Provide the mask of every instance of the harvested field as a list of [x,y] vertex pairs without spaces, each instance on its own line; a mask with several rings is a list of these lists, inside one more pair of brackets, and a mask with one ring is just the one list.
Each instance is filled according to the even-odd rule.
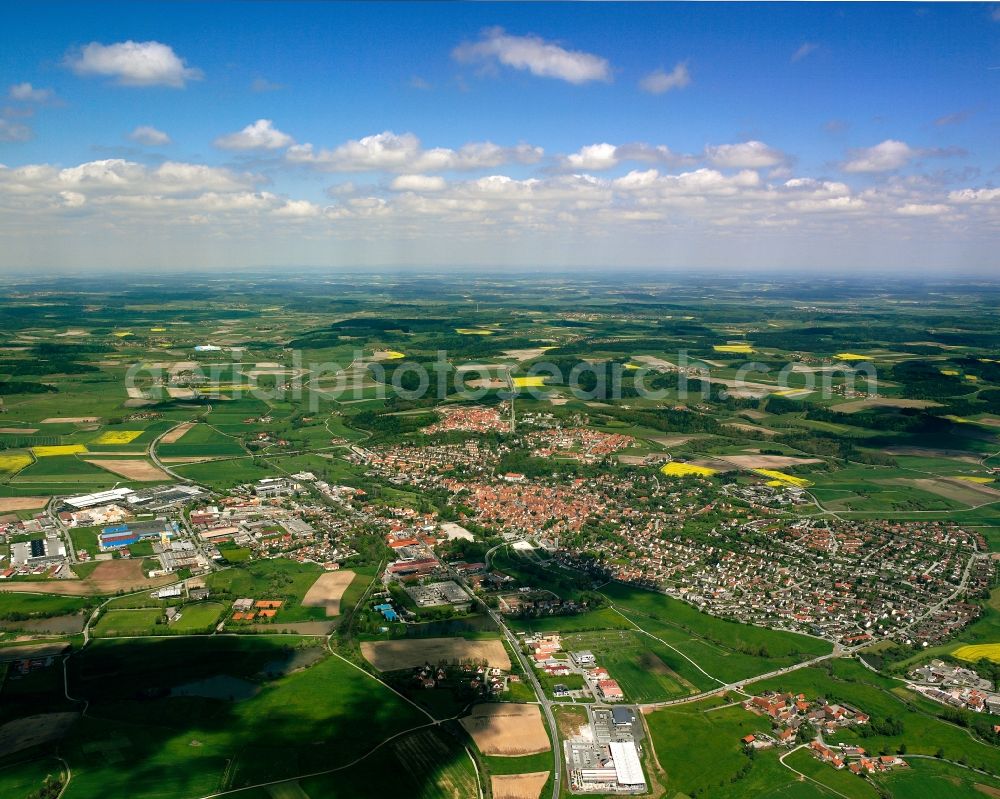
[[54,579],[47,581],[8,581],[0,582],[0,592],[43,593],[70,596],[87,596],[113,594],[119,591],[140,590],[146,588],[156,588],[176,581],[173,575],[164,575],[149,579],[143,574],[142,560],[107,560],[100,563],[87,579]]
[[91,423],[99,421],[99,417],[93,416],[88,416],[84,417],[52,417],[41,420],[40,424],[70,423],[74,423],[78,424],[83,423]]
[[743,468],[758,469],[777,469],[822,462],[819,458],[806,458],[772,455],[761,455],[729,455],[717,456],[722,460]]
[[484,755],[501,756],[519,756],[550,751],[550,742],[542,720],[539,705],[498,703],[476,705],[470,715],[461,719],[461,724],[473,738],[478,748]]
[[168,396],[174,399],[190,399],[195,397],[196,393],[194,389],[183,387],[170,386],[166,388]]
[[324,607],[327,617],[337,616],[340,612],[340,600],[356,574],[349,570],[340,571],[330,572],[320,575],[306,593],[301,603],[303,607]]
[[972,464],[979,464],[980,458],[964,450],[941,449],[903,446],[904,447],[888,447],[883,450],[884,454],[893,455],[933,458],[948,458]]
[[553,349],[553,347],[539,347],[535,348],[531,348],[504,350],[502,355],[521,361],[532,360],[540,357],[548,350]]
[[32,619],[10,622],[0,620],[0,630],[22,631],[26,633],[41,635],[67,635],[78,634],[83,631],[88,614],[82,613],[76,613],[39,619]]
[[648,440],[666,447],[680,446],[694,439],[701,437],[701,435],[682,435],[678,436],[650,437]]
[[9,497],[7,498],[0,498],[0,512],[16,511],[21,510],[30,510],[44,508],[49,501],[49,497],[19,497],[13,498]]
[[185,422],[167,432],[160,438],[159,442],[163,444],[171,444],[176,442],[195,425],[195,423],[189,422]]
[[0,434],[30,435],[38,432],[39,428],[6,427],[0,427]]
[[491,775],[491,791],[494,799],[538,799],[549,777],[549,772],[532,772],[534,773],[511,775]]
[[313,621],[311,622],[298,622],[271,624],[258,624],[239,628],[259,633],[277,633],[294,634],[306,636],[326,636],[336,627],[336,623],[329,621]]
[[725,423],[723,426],[749,432],[759,433],[766,436],[773,436],[777,435],[777,431],[751,424],[731,422],[733,423]]
[[362,654],[378,670],[384,672],[417,667],[426,664],[474,662],[480,663],[485,661],[489,666],[509,670],[511,666],[508,654],[500,640],[469,640],[457,638],[436,638],[366,642],[361,643]]
[[1000,491],[992,487],[954,478],[922,478],[916,479],[900,478],[878,482],[893,484],[911,485],[920,489],[969,506],[978,506],[988,503],[1000,501]]
[[58,643],[28,644],[21,646],[0,647],[0,663],[25,659],[42,658],[60,655],[71,646],[67,643],[60,642]]
[[871,398],[869,399],[855,400],[831,406],[831,410],[846,413],[853,413],[873,408],[884,407],[907,408],[919,408],[938,407],[939,403],[928,400],[918,400],[898,398]]
[[170,476],[150,462],[142,459],[103,460],[97,459],[85,459],[86,462],[127,479],[141,482],[171,480]]
[[64,712],[62,713],[49,713],[26,717],[12,721],[0,726],[0,758],[33,747],[52,743],[61,739],[80,715],[75,712]]

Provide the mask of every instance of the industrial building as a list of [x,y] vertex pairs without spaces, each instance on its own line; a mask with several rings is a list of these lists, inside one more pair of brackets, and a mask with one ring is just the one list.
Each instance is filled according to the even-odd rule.
[[33,566],[62,561],[66,556],[65,546],[57,535],[50,535],[43,539],[35,539],[25,542],[19,542],[11,545],[10,549],[11,565],[16,566]]
[[405,588],[406,593],[414,600],[418,607],[429,607],[445,605],[451,605],[459,610],[468,610],[471,605],[472,598],[463,588],[453,581],[442,581],[424,585],[419,585]]
[[143,540],[158,539],[164,543],[179,535],[177,523],[164,520],[158,520],[150,522],[139,522],[127,523],[104,528],[98,538],[99,549],[103,552],[119,549],[133,545]]
[[254,485],[254,491],[256,496],[260,498],[276,498],[295,494],[300,488],[298,484],[287,478],[264,478]]
[[127,499],[131,494],[135,493],[132,489],[126,488],[117,488],[110,490],[71,497],[67,498],[63,500],[64,504],[75,510],[81,510],[94,507],[101,505],[120,502]]

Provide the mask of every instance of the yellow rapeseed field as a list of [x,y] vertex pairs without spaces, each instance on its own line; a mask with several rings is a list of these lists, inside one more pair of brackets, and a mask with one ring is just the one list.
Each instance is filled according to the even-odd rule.
[[846,352],[848,353],[840,353],[833,356],[837,359],[843,361],[858,361],[869,360],[869,356],[852,353]]
[[729,344],[725,345],[714,345],[713,349],[717,352],[723,353],[740,354],[752,354],[754,350],[752,348],[749,344]]
[[32,462],[31,456],[23,454],[0,453],[0,472],[14,473],[28,465]]
[[789,475],[779,471],[764,469],[754,469],[755,473],[771,479],[768,484],[776,487],[784,485],[803,488],[812,485],[812,482],[806,479]]
[[545,376],[523,376],[521,377],[513,377],[512,379],[515,387],[541,387],[545,385]]
[[716,474],[717,470],[708,467],[698,466],[690,463],[674,462],[670,462],[663,466],[660,471],[665,475],[671,477],[700,476],[710,476]]
[[117,445],[128,444],[143,434],[143,430],[118,430],[114,431],[106,431],[91,443],[105,445]]
[[487,336],[492,335],[496,331],[478,328],[456,328],[456,333],[463,335],[476,335]]
[[69,455],[88,452],[87,447],[81,444],[67,445],[39,446],[32,448],[32,453],[37,457],[47,457]]
[[952,653],[954,657],[971,662],[975,662],[981,659],[985,658],[995,662],[1000,663],[1000,643],[967,645],[958,648]]
[[979,484],[988,484],[994,482],[994,477],[962,475],[954,477],[956,479]]

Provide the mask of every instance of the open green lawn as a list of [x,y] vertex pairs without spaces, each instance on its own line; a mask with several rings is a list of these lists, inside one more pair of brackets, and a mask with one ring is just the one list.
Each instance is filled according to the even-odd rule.
[[875,778],[876,783],[889,792],[893,799],[923,799],[928,796],[937,799],[981,799],[988,796],[997,796],[1000,789],[1000,780],[992,779],[960,767],[933,760],[910,759],[908,769],[897,769],[886,775],[881,775]]
[[[680,650],[716,679],[725,682],[743,679],[829,652],[832,648],[827,642],[805,636],[732,622],[705,614],[681,601],[648,591],[617,584],[609,584],[601,590],[622,614],[648,633]],[[650,646],[673,670],[699,687],[710,688],[717,684],[663,645],[651,638]]]
[[324,572],[317,564],[304,564],[284,559],[272,559],[240,564],[208,576],[206,581],[213,594],[229,599],[247,597],[259,600],[280,600],[284,602],[273,622],[280,623],[326,619],[324,608],[305,608],[301,606],[301,600],[318,577]]
[[258,463],[252,458],[246,456],[236,458],[192,464],[173,465],[172,469],[183,476],[214,489],[225,490],[242,483],[252,483],[269,476],[274,476],[274,470],[269,468],[263,463]]
[[[89,713],[73,730],[62,748],[75,774],[66,799],[89,799],[110,796],[187,798],[327,769],[352,762],[395,733],[424,723],[426,719],[369,676],[330,655],[309,667],[269,681],[263,674],[295,655],[293,637],[230,639],[201,638],[142,641],[99,641],[71,660],[70,691],[91,701]],[[171,687],[190,685],[221,675],[258,685],[258,694],[237,702],[205,697],[164,695]],[[408,755],[417,764],[437,743],[419,742]],[[442,737],[440,761],[458,769],[458,759],[452,757]]]
[[181,618],[169,625],[169,629],[176,633],[187,633],[208,632],[214,629],[219,619],[227,608],[224,603],[210,601],[188,604],[180,608]]
[[[732,778],[747,766],[749,760],[740,739],[749,734],[770,729],[770,721],[735,707],[704,712],[717,704],[714,699],[655,711],[645,717],[658,761],[667,774],[667,796],[673,796],[677,793],[693,795],[697,792],[704,792],[709,796],[715,796],[718,789],[731,785]],[[753,764],[754,769],[765,758],[759,756]]]
[[618,681],[624,692],[627,700],[634,702],[654,702],[686,696],[698,692],[697,687],[674,670],[669,664],[677,663],[679,668],[685,668],[678,663],[687,663],[674,652],[655,641],[632,630],[613,630],[609,631],[570,634],[563,638],[563,648],[572,651],[589,649],[595,653],[598,665],[606,667],[613,678]]
[[977,740],[970,731],[941,720],[935,714],[943,711],[942,706],[920,698],[902,688],[900,683],[872,673],[854,660],[842,659],[831,662],[831,672],[818,668],[804,668],[779,677],[753,684],[750,688],[757,693],[767,689],[805,693],[810,699],[821,696],[829,700],[840,701],[859,708],[875,719],[893,718],[902,722],[903,731],[900,735],[863,737],[855,730],[848,728],[831,737],[831,741],[857,743],[872,752],[887,751],[895,752],[904,743],[908,753],[930,755],[942,752],[946,759],[964,760],[969,764],[1000,774],[1000,749]]
[[11,593],[3,592],[0,596],[0,619],[11,620],[22,620],[27,617],[36,618],[44,618],[75,613],[96,606],[98,599],[83,597],[66,597],[48,594]]
[[6,799],[33,799],[48,780],[53,781],[62,780],[65,776],[65,770],[59,761],[51,757],[41,757],[5,765],[0,765],[0,795]]
[[163,614],[160,609],[123,609],[106,611],[92,630],[93,635],[100,637],[108,637],[146,635],[154,634]]
[[870,782],[846,769],[839,770],[819,760],[809,750],[803,749],[795,752],[787,757],[784,761],[791,767],[814,780],[851,799],[878,799],[878,793]]

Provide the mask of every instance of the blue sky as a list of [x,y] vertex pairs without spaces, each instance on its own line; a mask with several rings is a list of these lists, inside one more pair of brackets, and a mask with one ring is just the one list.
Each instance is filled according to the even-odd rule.
[[995,273],[1000,225],[1000,4],[547,4],[107,3],[91,6],[39,2],[7,5],[0,47],[0,268],[123,268],[283,266],[503,265],[716,268],[927,269]]

